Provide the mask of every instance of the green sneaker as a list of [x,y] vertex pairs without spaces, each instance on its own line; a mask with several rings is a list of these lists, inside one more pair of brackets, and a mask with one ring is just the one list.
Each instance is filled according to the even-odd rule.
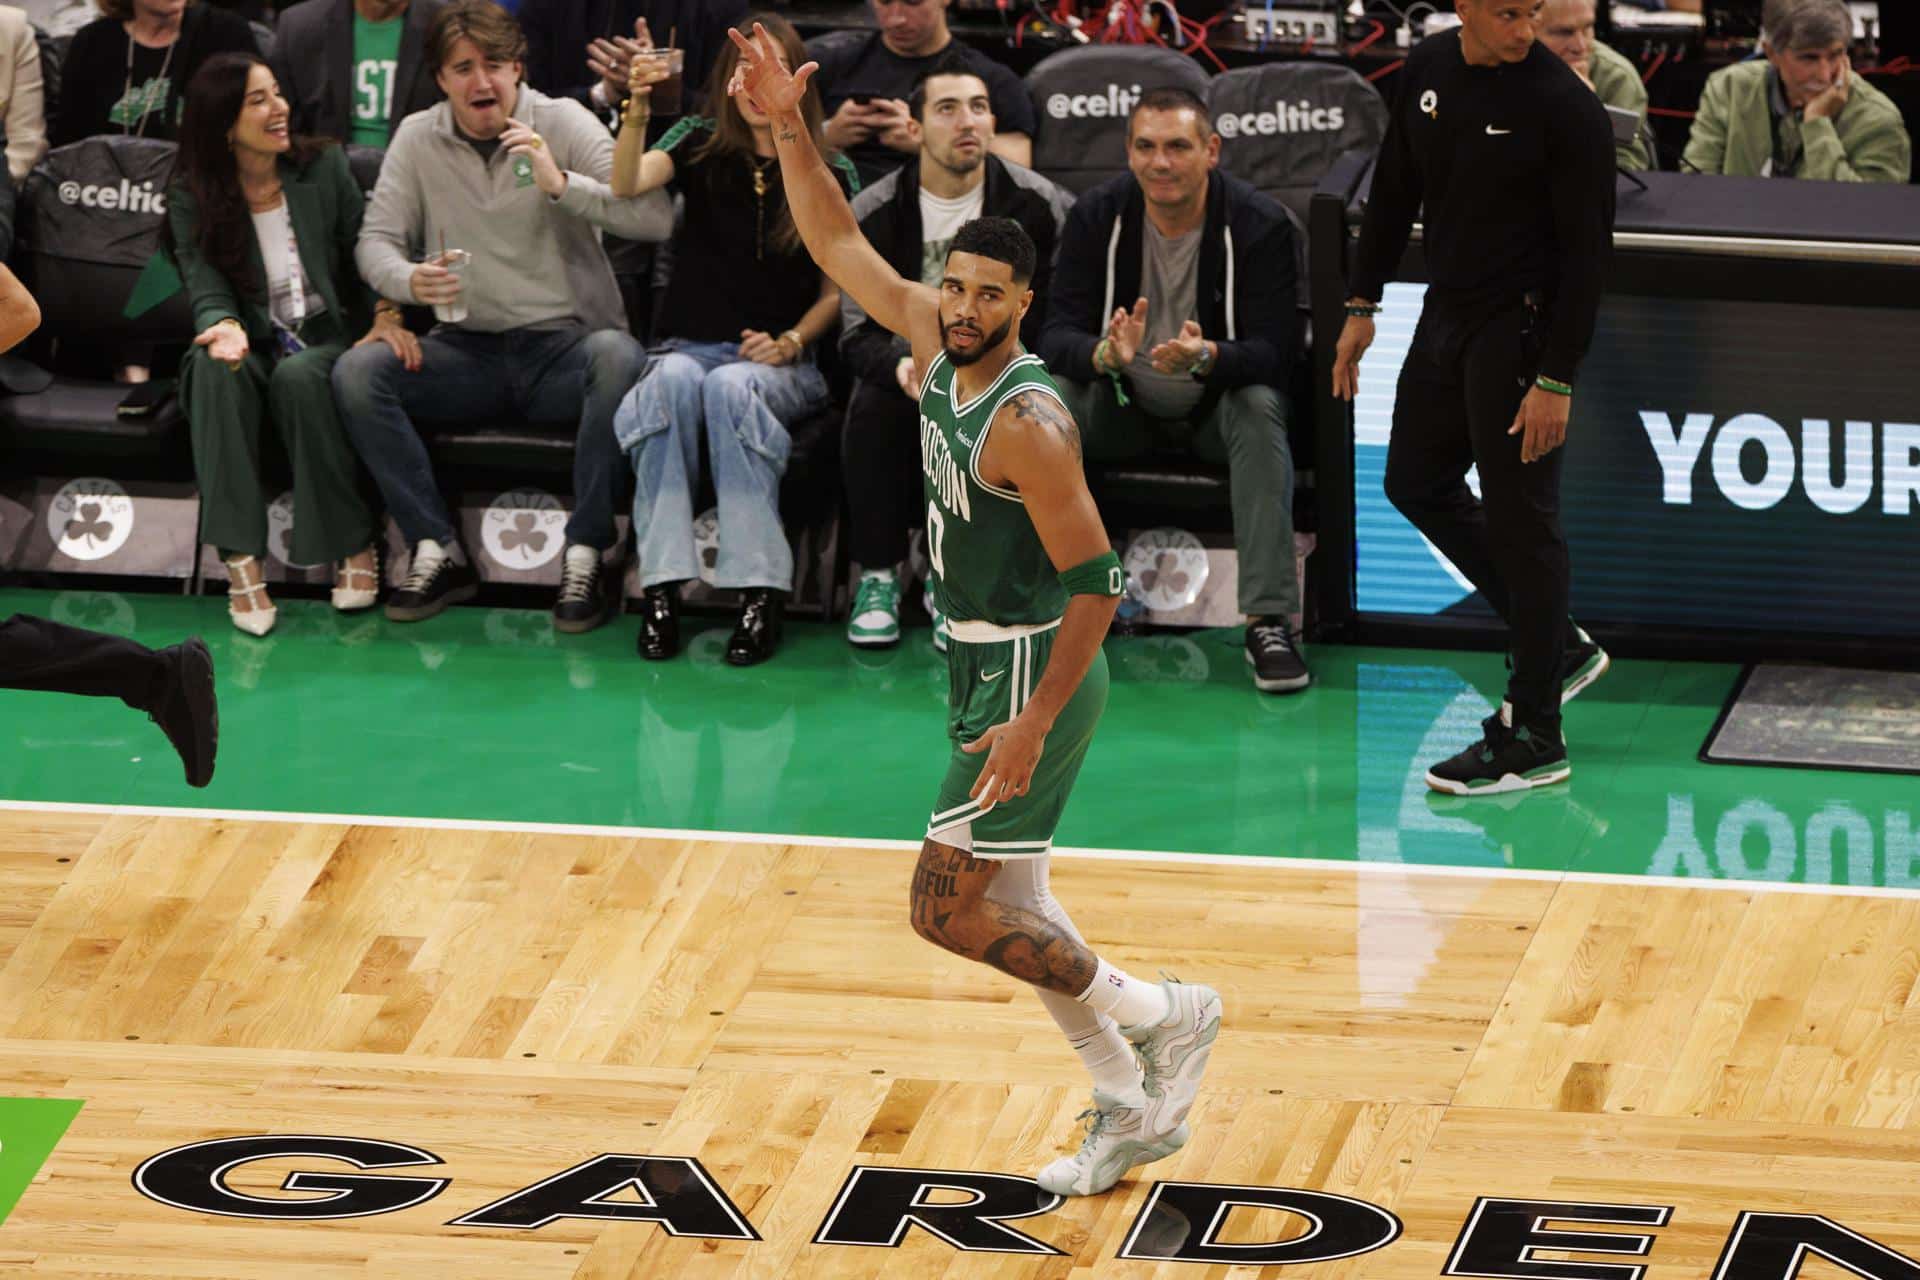
[[1512,727],[1501,710],[1484,720],[1482,740],[1426,771],[1425,781],[1432,790],[1460,796],[1482,796],[1522,791],[1566,781],[1572,773],[1563,737],[1537,734],[1526,726]]
[[948,648],[949,638],[946,615],[940,611],[930,585],[924,595],[923,602],[930,619],[933,646],[937,652],[945,653]]
[[881,648],[896,645],[900,638],[900,586],[894,573],[882,571],[863,573],[857,582],[847,630],[847,639],[853,645],[865,648]]
[[1612,663],[1606,651],[1576,624],[1574,628],[1579,642],[1568,646],[1563,657],[1562,670],[1562,704],[1567,703],[1608,672]]

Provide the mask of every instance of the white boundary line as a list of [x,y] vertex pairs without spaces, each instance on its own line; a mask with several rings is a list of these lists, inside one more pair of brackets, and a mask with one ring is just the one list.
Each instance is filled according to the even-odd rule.
[[[624,826],[312,813],[206,808],[20,801],[0,799],[0,812],[88,813],[214,820],[525,833],[607,838],[697,841],[917,852],[922,841],[912,840]],[[1760,893],[1783,893],[1911,899],[1920,898],[1920,889],[1684,877],[1293,857],[1285,854],[1218,854],[1166,851],[1097,849],[1056,846],[1051,852],[1064,857],[1123,862],[1208,865],[1266,869],[1578,883]]]

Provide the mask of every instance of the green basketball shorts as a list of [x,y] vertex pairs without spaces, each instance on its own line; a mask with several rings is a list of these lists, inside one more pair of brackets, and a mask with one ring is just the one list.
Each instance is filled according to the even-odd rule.
[[991,753],[966,754],[959,748],[1018,715],[1040,682],[1059,632],[1057,623],[1041,629],[996,627],[978,622],[954,622],[949,649],[949,737],[954,742],[946,775],[928,825],[927,837],[970,850],[976,857],[1000,860],[1046,855],[1107,700],[1109,677],[1104,652],[1097,654],[1083,681],[1045,738],[1043,751],[1026,794],[986,807],[969,796]]

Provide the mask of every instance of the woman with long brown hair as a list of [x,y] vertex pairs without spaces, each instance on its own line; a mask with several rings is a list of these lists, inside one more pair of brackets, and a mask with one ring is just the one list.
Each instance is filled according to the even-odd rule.
[[[636,57],[613,169],[612,190],[625,198],[671,184],[685,199],[684,221],[673,238],[673,275],[655,319],[659,342],[645,375],[623,402],[613,425],[636,470],[635,522],[645,600],[638,650],[647,659],[669,658],[678,648],[676,588],[699,570],[691,527],[700,434],[706,433],[719,507],[719,546],[714,582],[744,592],[745,604],[727,650],[728,662],[746,666],[769,658],[780,641],[782,605],[792,580],[792,555],[778,515],[779,484],[788,458],[790,425],[828,404],[828,385],[809,353],[837,321],[839,292],[808,257],[787,206],[768,119],[743,97],[726,92],[740,55],[729,41],[710,72],[705,100],[712,116],[687,118],[645,151],[649,90],[661,74],[650,60]],[[737,29],[750,34],[756,20],[775,36],[791,66],[804,61],[804,48],[789,24],[772,15],[751,15]],[[818,141],[823,121],[819,96],[810,91],[804,110],[807,125]],[[841,161],[842,182],[857,187],[851,164]]]
[[202,508],[201,536],[216,546],[229,574],[229,614],[239,630],[262,636],[275,625],[276,608],[267,596],[260,560],[267,551],[267,500],[261,468],[262,434],[269,419],[284,442],[294,475],[293,562],[335,564],[333,607],[347,612],[372,606],[377,592],[376,522],[367,480],[336,412],[329,379],[333,365],[349,346],[383,341],[413,367],[419,363],[418,341],[401,325],[398,306],[376,301],[356,272],[353,255],[365,203],[341,147],[290,135],[289,108],[268,65],[253,54],[221,54],[209,60],[188,86],[176,180],[170,192],[168,234],[201,329],[181,368],[181,394],[189,421]]

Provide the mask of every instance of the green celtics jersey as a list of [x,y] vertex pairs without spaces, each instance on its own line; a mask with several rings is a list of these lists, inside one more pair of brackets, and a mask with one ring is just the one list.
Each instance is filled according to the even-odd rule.
[[983,482],[978,465],[994,415],[1011,397],[1028,389],[1060,400],[1057,387],[1040,358],[1021,352],[985,392],[964,404],[957,401],[956,370],[944,353],[935,358],[923,381],[919,407],[928,543],[939,607],[950,619],[1013,626],[1053,621],[1063,614],[1068,599],[1018,492]]

